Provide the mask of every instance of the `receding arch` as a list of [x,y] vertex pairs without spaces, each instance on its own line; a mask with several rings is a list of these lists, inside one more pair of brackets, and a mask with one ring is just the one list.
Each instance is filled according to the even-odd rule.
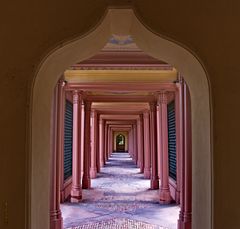
[[49,211],[50,157],[50,143],[51,111],[53,91],[58,79],[65,69],[72,64],[85,59],[91,56],[100,50],[107,42],[111,34],[128,34],[132,36],[137,44],[143,51],[176,67],[184,76],[190,89],[192,105],[192,124],[193,164],[192,168],[193,178],[193,194],[192,198],[193,206],[193,229],[208,229],[212,228],[212,184],[211,129],[210,100],[208,80],[205,72],[201,64],[193,54],[184,48],[173,42],[163,38],[149,31],[137,18],[132,9],[109,9],[105,17],[96,29],[87,35],[76,40],[72,41],[56,50],[47,57],[40,67],[36,75],[35,81],[32,90],[32,99],[30,115],[31,119],[30,132],[30,154],[31,162],[30,181],[30,213],[31,215],[29,228],[36,229],[49,228]]

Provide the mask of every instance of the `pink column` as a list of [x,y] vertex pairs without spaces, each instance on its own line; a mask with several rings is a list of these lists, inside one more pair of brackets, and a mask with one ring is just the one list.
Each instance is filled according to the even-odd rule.
[[105,120],[101,119],[99,121],[99,146],[100,162],[100,167],[103,167],[105,163],[104,162],[104,146],[105,141],[104,136],[105,138],[104,133],[104,121]]
[[133,133],[132,127],[129,132],[129,153],[132,158],[133,158],[133,138],[132,131]]
[[149,127],[149,112],[147,111],[145,111],[143,115],[144,123],[144,178],[145,178],[149,179],[150,177],[151,172],[150,171],[150,144]]
[[179,82],[181,83],[177,83],[177,90],[175,93],[175,112],[176,132],[176,168],[177,172],[176,181],[176,195],[175,200],[176,198],[176,203],[179,204],[180,203],[181,183],[182,178],[181,177],[182,169],[182,165],[183,145],[183,133],[184,135],[183,128],[183,94],[182,96],[183,90],[183,85],[181,81]]
[[108,142],[108,146],[107,159],[108,159],[111,153],[111,143],[110,145],[111,141],[111,130],[109,124],[108,127],[108,140],[107,138]]
[[137,121],[137,130],[138,146],[138,165],[140,169],[140,171],[142,174],[144,170],[143,163],[143,141],[142,124],[142,115],[140,115],[139,119]]
[[73,157],[72,164],[72,177],[71,198],[71,202],[80,202],[82,198],[82,192],[80,180],[81,180],[81,164],[80,141],[79,132],[81,127],[80,122],[81,118],[79,113],[81,112],[81,109],[79,109],[79,101],[81,105],[81,98],[77,90],[73,91],[73,129],[72,150]]
[[113,133],[112,128],[110,128],[110,132],[109,143],[109,156],[112,154],[113,150]]
[[54,91],[54,99],[53,104],[54,104],[52,116],[52,144],[51,167],[51,171],[50,182],[51,186],[50,191],[50,229],[63,229],[63,221],[60,206],[60,170],[61,172],[60,163],[60,153],[61,149],[59,148],[61,145],[59,141],[62,141],[63,137],[63,125],[64,121],[62,117],[62,112],[58,112],[62,110],[62,101],[64,98],[63,94],[64,94],[64,81],[59,81]]
[[136,166],[137,164],[138,158],[138,154],[137,139],[137,131],[136,124],[134,124],[133,127],[133,135],[134,149],[134,159]]
[[161,170],[160,174],[161,178],[160,195],[160,203],[166,204],[171,203],[172,199],[170,195],[169,182],[168,153],[168,129],[167,108],[167,95],[164,91],[159,94],[159,98],[158,100],[160,108],[161,113],[160,122],[161,133],[160,142],[161,147],[160,154],[160,166]]
[[182,175],[181,173],[182,180],[181,201],[180,200],[181,205],[181,209],[179,217],[178,226],[179,229],[191,229],[192,215],[192,152],[191,129],[191,110],[190,97],[189,90],[185,82],[184,81],[183,90],[183,100],[184,108],[183,112],[184,124],[184,136],[183,134],[184,142],[183,140],[184,148],[182,158]]
[[160,155],[162,148],[162,139],[161,132],[162,134],[161,129],[161,110],[160,105],[161,104],[157,103],[156,110],[156,120],[157,124],[156,122],[157,136],[156,140],[157,142],[157,150],[158,158],[157,156],[158,164],[158,177],[160,181],[161,175],[160,175],[161,173],[161,166],[160,166],[161,164]]
[[97,165],[96,161],[97,155],[96,156],[97,152],[97,114],[96,110],[92,110],[92,114],[91,112],[92,117],[92,121],[91,136],[91,159],[90,176],[92,178],[96,178],[97,172]]
[[156,104],[154,103],[150,103],[150,141],[151,159],[151,189],[158,189],[159,187],[158,171],[158,165],[156,145]]
[[100,116],[98,113],[97,118],[97,125],[96,134],[97,132],[96,141],[96,159],[97,169],[97,173],[101,172],[100,171],[100,155],[99,140],[99,126]]
[[134,146],[135,145],[134,142],[134,131],[133,126],[132,124],[131,131],[131,141],[132,153],[131,151],[132,154],[131,155],[133,159],[133,161],[135,161],[135,157],[134,152],[135,151]]
[[103,157],[104,161],[104,164],[106,164],[106,162],[108,159],[107,155],[108,149],[108,124],[107,126],[106,121],[104,121],[104,150],[103,154],[104,158]]
[[84,107],[85,109],[83,110],[85,118],[85,125],[83,130],[84,134],[84,164],[83,173],[82,184],[82,188],[87,189],[91,188],[90,172],[89,173],[90,167],[90,145],[90,126],[91,108],[91,103],[89,102],[85,102]]

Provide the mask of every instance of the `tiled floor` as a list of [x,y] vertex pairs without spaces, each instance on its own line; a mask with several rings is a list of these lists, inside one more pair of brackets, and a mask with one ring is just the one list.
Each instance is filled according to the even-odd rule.
[[156,229],[176,229],[179,212],[179,208],[176,204],[166,205],[160,205],[158,201],[158,190],[150,190],[150,181],[143,178],[143,174],[140,174],[129,155],[126,153],[113,153],[106,165],[96,179],[92,180],[92,189],[88,190],[83,190],[83,201],[77,204],[67,203],[62,204],[61,206],[64,222],[64,228],[75,229]]

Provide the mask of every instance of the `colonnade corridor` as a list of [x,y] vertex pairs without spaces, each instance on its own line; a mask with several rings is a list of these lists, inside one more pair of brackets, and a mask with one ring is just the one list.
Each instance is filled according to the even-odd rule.
[[190,92],[182,75],[172,66],[165,62],[151,57],[138,48],[130,36],[120,36],[113,35],[101,51],[90,58],[77,63],[68,68],[60,78],[54,90],[52,121],[52,153],[50,213],[50,229],[57,229],[108,228],[129,229],[134,228],[191,229],[192,219],[192,169],[191,114]]
[[143,173],[140,173],[140,169],[137,167],[132,158],[127,152],[115,152],[110,155],[109,159],[96,178],[91,180],[92,184],[91,189],[83,189],[83,200],[79,203],[72,203],[66,202],[61,204],[62,216],[63,216],[64,228],[75,229],[95,228],[100,229],[106,229],[104,228],[115,229],[131,228],[140,229],[153,229],[157,228],[162,229],[177,229],[177,221],[179,214],[180,207],[175,204],[163,205],[159,204],[159,190],[150,190],[150,180],[143,177]]

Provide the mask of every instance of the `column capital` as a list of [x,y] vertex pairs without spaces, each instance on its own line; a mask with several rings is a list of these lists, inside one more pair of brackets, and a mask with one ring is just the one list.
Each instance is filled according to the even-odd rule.
[[72,92],[73,96],[73,104],[78,104],[79,100],[79,97],[78,90],[75,90]]
[[168,93],[167,91],[160,91],[158,94],[158,104],[167,104],[168,100],[168,95],[167,97]]
[[155,102],[151,102],[149,103],[150,111],[154,111],[156,108],[157,103]]
[[145,119],[149,117],[149,110],[144,110],[143,115],[144,120]]
[[89,101],[83,100],[83,101],[85,108],[86,111],[91,111],[91,102]]
[[100,117],[99,118],[99,124],[103,125],[104,124],[104,120]]
[[61,87],[64,87],[66,85],[66,81],[64,79],[60,79],[57,84]]
[[98,114],[96,109],[91,109],[91,114],[92,118],[97,118],[97,114]]

